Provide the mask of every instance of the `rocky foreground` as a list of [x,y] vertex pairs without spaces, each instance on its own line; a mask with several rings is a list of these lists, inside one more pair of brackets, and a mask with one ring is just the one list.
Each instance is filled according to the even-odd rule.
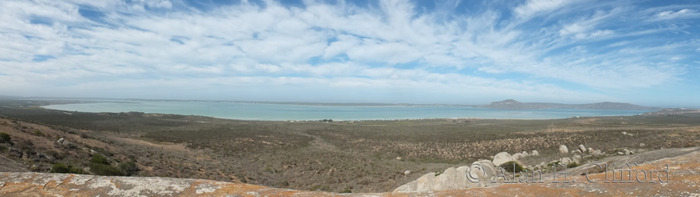
[[[0,173],[0,196],[192,196],[196,195],[203,196],[462,196],[466,195],[513,196],[588,196],[592,195],[609,196],[700,196],[700,152],[697,147],[684,149],[662,150],[656,153],[652,151],[634,156],[612,157],[602,163],[622,165],[627,162],[652,158],[657,154],[683,153],[680,155],[647,162],[630,168],[619,171],[609,171],[606,178],[606,173],[600,173],[584,176],[569,174],[565,180],[560,176],[555,180],[551,179],[552,174],[545,174],[543,181],[493,184],[488,187],[437,191],[347,194],[280,189],[254,185],[205,180],[150,177],[119,177],[65,174],[35,173]],[[620,177],[620,172],[625,174]],[[647,172],[648,176],[641,172]],[[611,177],[615,172],[615,178]],[[668,175],[664,174],[667,169]]]

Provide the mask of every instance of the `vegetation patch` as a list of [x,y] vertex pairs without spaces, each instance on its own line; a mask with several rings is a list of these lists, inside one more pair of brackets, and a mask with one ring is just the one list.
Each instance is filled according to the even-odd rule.
[[506,172],[517,173],[518,173],[524,170],[523,166],[521,165],[517,162],[513,161],[509,161],[509,162],[504,163],[499,166],[499,167],[503,168]]
[[569,162],[571,163],[567,164],[567,168],[574,168],[579,166],[582,165],[576,162]]
[[90,161],[90,171],[95,174],[99,175],[114,176],[124,176],[125,174],[122,170],[116,167],[111,165],[109,161],[103,156],[98,154],[95,154]]
[[9,134],[2,132],[0,134],[0,143],[7,143],[11,142],[11,138]]
[[62,163],[55,163],[52,167],[50,172],[53,173],[68,173],[81,174],[85,174],[82,168],[74,167],[70,165],[66,165]]
[[42,137],[46,136],[44,133],[39,130],[35,130],[33,133],[33,135]]
[[133,161],[128,161],[130,162],[124,162],[119,165],[119,167],[126,176],[131,176],[136,175],[141,171]]
[[[1,144],[9,159],[30,161],[38,166],[36,172],[49,172],[57,162],[73,165],[56,166],[59,171],[91,167],[90,173],[106,175],[130,175],[203,179],[239,182],[282,188],[319,190],[333,192],[379,192],[390,191],[429,172],[442,172],[445,168],[467,165],[476,160],[487,158],[501,152],[519,153],[525,151],[539,150],[544,162],[562,158],[556,151],[559,145],[572,146],[582,144],[610,154],[618,147],[649,150],[699,145],[700,133],[687,131],[700,125],[697,114],[670,116],[640,116],[577,118],[550,120],[519,120],[457,119],[356,121],[322,120],[285,122],[281,121],[252,121],[217,119],[208,117],[134,113],[97,113],[67,112],[26,106],[27,102],[9,102],[0,100],[0,115],[5,123],[2,127],[14,144]],[[77,146],[73,148],[55,143],[60,136]],[[37,128],[47,136],[41,138],[31,137]],[[518,171],[518,164],[503,167]],[[521,160],[525,164],[534,157]],[[47,104],[37,101],[30,105]],[[622,131],[633,135],[622,135]],[[410,169],[411,174],[403,174]]]

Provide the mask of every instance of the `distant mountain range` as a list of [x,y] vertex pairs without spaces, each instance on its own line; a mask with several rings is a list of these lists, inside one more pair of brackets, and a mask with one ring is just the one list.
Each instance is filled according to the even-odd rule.
[[524,103],[511,99],[506,100],[493,102],[488,105],[483,105],[478,107],[498,109],[564,109],[588,109],[611,110],[658,110],[661,108],[648,107],[642,106],[626,103],[604,102],[587,104],[570,104],[548,103]]

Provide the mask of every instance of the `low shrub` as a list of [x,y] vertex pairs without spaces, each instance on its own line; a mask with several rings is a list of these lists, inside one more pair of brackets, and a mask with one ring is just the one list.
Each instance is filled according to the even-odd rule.
[[577,163],[577,162],[572,162],[568,164],[567,163],[567,168],[572,168],[582,165]]
[[50,171],[52,173],[69,173],[80,174],[84,174],[84,172],[82,169],[75,167],[70,166],[72,165],[66,165],[62,163],[55,163],[52,167]]
[[0,143],[10,142],[11,140],[11,136],[10,138],[9,134],[2,132],[0,132]]
[[518,163],[514,161],[510,161],[505,163],[504,163],[499,166],[500,167],[504,169],[505,171],[513,173],[519,173],[519,172],[523,171],[523,166]]
[[138,174],[140,170],[136,165],[134,162],[128,161],[130,162],[124,162],[119,165],[119,168],[123,171],[126,176],[130,176]]
[[90,161],[91,163],[100,164],[104,164],[109,165],[109,163],[105,157],[99,154],[94,154]]
[[92,163],[90,165],[90,171],[95,174],[99,175],[112,176],[124,176],[125,174],[118,168],[108,164]]
[[99,154],[95,154],[90,160],[90,162],[91,162],[89,166],[91,172],[98,175],[115,176],[123,176],[127,174],[119,168],[111,165],[109,161],[103,156]]

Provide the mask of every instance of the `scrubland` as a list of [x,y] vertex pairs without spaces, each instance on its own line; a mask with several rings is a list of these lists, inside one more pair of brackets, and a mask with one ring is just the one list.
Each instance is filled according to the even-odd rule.
[[[425,120],[339,121],[330,122],[314,121],[299,122],[279,121],[249,121],[218,119],[206,117],[139,113],[86,113],[49,110],[37,107],[51,102],[44,101],[1,101],[0,106],[0,132],[6,133],[12,138],[10,142],[0,143],[1,154],[23,164],[28,170],[46,172],[59,163],[82,169],[90,166],[90,160],[95,154],[104,155],[110,165],[118,166],[123,163],[134,162],[139,170],[134,176],[154,176],[207,179],[255,184],[283,188],[340,192],[387,192],[428,172],[439,172],[449,167],[468,164],[479,159],[486,159],[499,152],[513,153],[537,150],[545,157],[556,158],[557,148],[562,144],[573,148],[580,144],[612,154],[622,149],[645,151],[665,148],[694,147],[700,145],[700,113],[670,114],[618,117],[588,117],[548,120],[433,119]],[[73,147],[56,143],[60,137],[71,142]]]

